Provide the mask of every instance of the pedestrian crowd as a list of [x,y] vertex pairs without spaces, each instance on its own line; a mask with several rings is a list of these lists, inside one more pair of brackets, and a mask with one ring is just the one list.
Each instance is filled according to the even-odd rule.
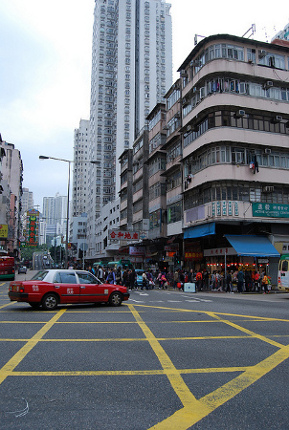
[[194,283],[197,291],[205,290],[231,292],[258,292],[269,293],[271,286],[270,277],[266,275],[265,271],[262,272],[239,269],[229,270],[225,273],[220,270],[210,274],[207,270],[201,270],[195,271],[191,269],[188,271],[181,269],[176,269],[173,273],[172,271],[150,270],[142,271],[141,281],[138,281],[137,272],[134,268],[123,269],[119,266],[118,268],[109,268],[100,266],[94,267],[89,266],[88,270],[97,276],[103,282],[126,286],[129,290],[138,289],[154,289],[152,288],[166,289],[170,287],[174,289],[184,291],[184,283]]

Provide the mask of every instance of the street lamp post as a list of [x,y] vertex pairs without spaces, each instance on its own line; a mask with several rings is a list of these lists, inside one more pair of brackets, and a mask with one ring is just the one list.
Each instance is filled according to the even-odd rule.
[[39,155],[39,159],[43,160],[50,159],[58,161],[60,161],[68,163],[68,179],[67,198],[67,208],[66,227],[66,231],[65,250],[65,268],[68,268],[68,244],[69,224],[69,207],[70,187],[70,166],[72,162],[71,160],[47,156]]

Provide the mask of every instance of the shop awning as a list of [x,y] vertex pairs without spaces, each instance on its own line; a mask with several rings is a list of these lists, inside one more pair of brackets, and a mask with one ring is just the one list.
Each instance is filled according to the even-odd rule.
[[279,253],[267,237],[254,235],[225,235],[225,236],[235,250],[239,256],[267,257],[279,257],[280,255]]
[[215,223],[208,223],[210,224],[205,224],[189,228],[184,231],[184,239],[195,238],[211,235],[215,234]]

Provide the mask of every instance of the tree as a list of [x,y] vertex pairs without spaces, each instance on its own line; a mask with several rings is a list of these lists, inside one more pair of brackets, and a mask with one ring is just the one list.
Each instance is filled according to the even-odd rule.
[[21,247],[21,260],[28,261],[32,261],[34,251],[35,252],[41,252],[46,251],[47,246],[46,247],[46,244],[36,247],[27,246],[25,247]]

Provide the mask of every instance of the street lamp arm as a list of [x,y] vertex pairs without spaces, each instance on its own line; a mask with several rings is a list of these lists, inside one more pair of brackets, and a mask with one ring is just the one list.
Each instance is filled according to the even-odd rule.
[[45,160],[50,159],[58,161],[62,161],[64,162],[71,163],[74,161],[65,159],[53,157],[52,156],[48,156],[40,155],[39,158],[40,159],[44,160],[45,158]]
[[68,245],[69,225],[69,208],[70,188],[70,168],[72,161],[70,160],[59,158],[48,156],[39,155],[39,159],[44,160],[48,160],[48,159],[65,162],[68,163],[68,180],[67,199],[67,208],[66,227],[66,232],[65,251],[65,268],[68,268]]

